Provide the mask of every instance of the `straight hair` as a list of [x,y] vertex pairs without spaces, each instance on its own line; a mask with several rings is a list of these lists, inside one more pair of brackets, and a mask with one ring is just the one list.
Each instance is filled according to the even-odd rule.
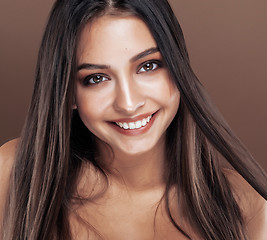
[[169,217],[173,225],[189,239],[193,238],[175,221],[169,205],[169,193],[171,188],[175,187],[178,194],[177,206],[181,204],[184,210],[183,214],[202,239],[213,240],[222,240],[247,239],[243,218],[239,207],[231,192],[230,185],[222,170],[223,161],[236,170],[262,197],[267,198],[266,174],[233,133],[214,107],[191,68],[182,30],[167,0],[57,0],[54,5],[42,41],[38,57],[35,85],[32,100],[18,149],[10,182],[3,232],[3,239],[11,240],[24,239],[71,239],[70,227],[68,221],[69,207],[76,191],[76,183],[84,162],[90,162],[105,176],[105,169],[97,158],[97,148],[94,135],[84,126],[77,111],[72,109],[74,97],[74,86],[76,70],[76,49],[80,33],[86,24],[90,23],[93,19],[106,14],[116,15],[130,14],[142,19],[151,31],[173,81],[180,92],[181,100],[178,112],[167,130],[166,139],[166,190],[164,196]]

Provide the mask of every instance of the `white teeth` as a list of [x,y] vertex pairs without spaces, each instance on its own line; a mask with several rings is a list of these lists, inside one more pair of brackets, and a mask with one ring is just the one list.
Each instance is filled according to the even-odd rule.
[[129,124],[129,128],[131,129],[135,129],[135,123],[131,122]]
[[140,128],[142,126],[142,122],[140,121],[139,121],[135,122],[135,124],[136,128]]
[[142,126],[145,126],[147,123],[146,119],[143,119],[142,122]]
[[125,122],[121,123],[123,122],[116,122],[117,125],[122,128],[126,130],[129,129],[136,129],[146,126],[146,125],[150,120],[152,116],[151,114],[150,116],[141,120],[139,120],[135,122],[131,122],[127,123]]

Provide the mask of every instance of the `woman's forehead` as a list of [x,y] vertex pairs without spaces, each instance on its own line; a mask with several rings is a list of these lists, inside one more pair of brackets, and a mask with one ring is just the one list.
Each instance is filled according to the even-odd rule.
[[145,23],[140,19],[134,16],[114,16],[106,15],[95,19],[90,23],[87,24],[83,29],[80,36],[77,49],[77,57],[78,63],[81,61],[88,60],[95,61],[119,57],[127,57],[129,58],[134,55],[147,49],[158,47],[149,29]]

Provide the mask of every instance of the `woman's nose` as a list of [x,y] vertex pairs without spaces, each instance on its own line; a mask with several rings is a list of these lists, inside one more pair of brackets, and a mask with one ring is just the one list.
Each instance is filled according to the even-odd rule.
[[114,102],[114,106],[115,110],[121,113],[126,115],[130,115],[134,114],[137,110],[145,105],[145,99],[142,93],[142,89],[139,89],[137,84],[133,81],[129,81],[127,78],[127,80],[119,81],[121,82],[116,85],[116,90],[115,94],[116,94]]

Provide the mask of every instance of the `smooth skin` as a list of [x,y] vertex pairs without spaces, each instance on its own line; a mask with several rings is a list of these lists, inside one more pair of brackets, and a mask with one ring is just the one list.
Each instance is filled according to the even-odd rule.
[[[101,153],[100,160],[105,163],[109,171],[107,189],[103,192],[105,182],[91,165],[83,166],[78,183],[78,193],[82,196],[91,196],[93,200],[80,206],[73,204],[70,216],[71,231],[76,239],[94,239],[112,239],[121,240],[126,238],[130,240],[139,239],[177,239],[182,240],[187,239],[171,225],[164,207],[164,200],[160,201],[165,189],[164,179],[165,145],[165,132],[176,113],[179,107],[180,96],[179,92],[172,82],[166,69],[161,55],[157,50],[157,45],[146,25],[136,17],[103,16],[86,25],[82,32],[77,51],[77,62],[78,66],[76,84],[75,105],[84,123],[98,138],[97,142]],[[267,205],[265,200],[238,174],[231,170],[224,170],[231,184],[233,191],[245,217],[249,234],[253,240],[264,240],[267,235]],[[4,187],[0,189],[0,217],[3,212],[9,178],[17,142],[13,141],[6,144],[0,149],[0,180]],[[179,214],[180,210],[176,205],[175,190],[170,193],[171,209],[178,214],[173,216],[179,225],[195,239],[199,239],[197,235],[193,230]],[[146,116],[152,114],[152,119],[144,128],[132,129],[123,129],[114,123],[118,121],[127,122],[139,120]],[[110,158],[110,153],[106,143],[113,149],[114,158]],[[83,224],[78,216],[84,219]]]
[[[157,49],[156,43],[145,24],[140,20],[136,18],[130,17],[121,18],[109,16],[105,16],[95,20],[93,24],[87,25],[82,32],[77,52],[78,66],[92,65],[89,67],[80,69],[77,74],[76,97],[76,105],[81,118],[90,131],[94,133],[97,137],[111,146],[116,156],[122,156],[124,162],[130,156],[134,156],[153,151],[161,147],[158,145],[166,130],[178,110],[180,94],[170,78],[167,70],[164,66],[161,54]],[[141,121],[143,115],[148,115],[158,112],[152,127],[148,131],[143,134],[124,134],[117,131],[122,129],[120,127],[114,128],[111,122],[117,122],[117,120],[124,119],[123,122],[140,117]],[[102,80],[98,83],[94,83],[94,77]],[[136,132],[131,129],[124,132]],[[165,142],[161,141],[160,145]]]
[[[162,182],[164,155],[165,131],[174,117],[178,109],[180,96],[179,92],[172,82],[164,65],[160,52],[156,50],[145,52],[151,49],[157,49],[156,43],[145,24],[139,19],[131,17],[120,18],[109,16],[104,16],[87,25],[82,32],[77,52],[78,66],[85,65],[91,65],[95,67],[81,69],[77,73],[76,96],[76,106],[82,120],[89,130],[99,138],[98,144],[102,153],[103,161],[108,163],[109,167],[118,170],[125,181],[134,187],[149,186],[157,185]],[[138,134],[139,130],[126,130],[121,134],[121,128],[113,123],[120,119],[125,119],[121,122],[139,120],[152,113],[156,113],[148,131]],[[115,157],[111,162],[110,155],[104,143],[108,144],[113,150]],[[94,83],[92,78],[96,76],[102,76],[102,82]],[[129,131],[134,133],[129,136]]]

